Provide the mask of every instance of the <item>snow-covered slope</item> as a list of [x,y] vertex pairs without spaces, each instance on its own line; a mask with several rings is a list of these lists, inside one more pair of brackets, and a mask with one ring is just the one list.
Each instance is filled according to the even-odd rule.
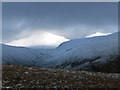
[[[83,59],[86,63],[90,61],[90,60],[93,61],[99,61],[104,62],[113,56],[116,56],[118,53],[118,36],[117,34],[119,33],[114,33],[114,34],[106,36],[101,36],[97,37],[87,38],[72,40],[67,42],[62,43],[56,50],[57,51],[55,56],[53,57],[48,60],[49,61],[47,65],[46,63],[46,66],[53,67],[53,66],[57,66],[70,63],[75,62],[83,62]],[[66,68],[71,68],[68,64],[69,67]],[[84,62],[83,64],[85,64]]]
[[39,50],[35,49],[33,49],[22,47],[15,47],[2,44],[2,52],[3,54],[2,59],[2,63],[5,64],[12,64],[27,65],[31,65],[29,66],[34,65],[35,65],[38,61],[40,65],[41,64],[45,62],[44,58],[45,59],[48,59],[46,58],[50,57],[52,56],[48,53],[46,52],[50,52],[49,48],[48,50],[44,50],[40,49],[41,50],[37,49]]
[[118,52],[118,33],[116,33],[109,35],[105,36],[101,36],[89,38],[85,38],[68,41],[61,44],[55,49],[48,50],[46,49],[33,49],[21,47],[14,47],[5,45],[1,45],[3,46],[3,64],[17,64],[30,65],[34,65],[43,67],[47,67],[64,68],[82,69],[86,67],[88,68],[90,65],[95,64],[99,62],[100,63],[104,63],[110,60],[113,60],[110,58],[113,58],[117,56]]

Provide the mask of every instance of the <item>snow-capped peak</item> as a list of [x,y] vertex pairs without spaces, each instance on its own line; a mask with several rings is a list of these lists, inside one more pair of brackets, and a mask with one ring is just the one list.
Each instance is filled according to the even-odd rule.
[[88,38],[98,36],[103,36],[111,34],[112,33],[103,33],[97,32],[93,34],[91,34],[85,37]]

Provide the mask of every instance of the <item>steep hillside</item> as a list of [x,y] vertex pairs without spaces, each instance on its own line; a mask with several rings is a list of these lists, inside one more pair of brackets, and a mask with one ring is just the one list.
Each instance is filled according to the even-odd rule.
[[[118,33],[116,33],[106,36],[94,37],[90,38],[86,38],[74,40],[69,41],[61,44],[56,50],[57,52],[55,57],[49,58],[48,63],[45,63],[47,64],[43,66],[45,67],[50,67],[59,68],[72,69],[76,69],[89,70],[100,71],[106,66],[109,61],[109,64],[112,60],[112,62],[116,62],[116,60],[119,64],[120,62],[118,59]],[[117,70],[118,73],[120,70],[118,69]],[[117,66],[119,67],[118,64]]]

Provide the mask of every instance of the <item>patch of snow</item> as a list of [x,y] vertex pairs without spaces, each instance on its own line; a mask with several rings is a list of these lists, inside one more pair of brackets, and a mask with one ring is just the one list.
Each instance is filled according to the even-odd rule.
[[103,33],[97,32],[93,34],[91,34],[85,37],[88,38],[98,36],[102,36],[112,34],[110,33]]

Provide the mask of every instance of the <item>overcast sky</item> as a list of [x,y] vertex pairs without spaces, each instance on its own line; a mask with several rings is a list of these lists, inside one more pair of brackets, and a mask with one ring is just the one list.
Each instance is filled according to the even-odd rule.
[[70,2],[55,2],[44,2],[46,3],[40,2],[35,2],[37,3],[31,2],[21,2],[17,3],[9,2],[4,2],[3,5],[2,9],[3,19],[3,43],[11,43],[16,45],[27,46],[40,46],[38,45],[45,46],[56,46],[61,43],[61,42],[66,41],[73,39],[85,37],[90,34],[94,34],[95,32],[106,33],[112,33],[117,31],[118,29],[118,3],[116,2],[101,2],[97,3],[91,2],[74,2],[76,3]]

